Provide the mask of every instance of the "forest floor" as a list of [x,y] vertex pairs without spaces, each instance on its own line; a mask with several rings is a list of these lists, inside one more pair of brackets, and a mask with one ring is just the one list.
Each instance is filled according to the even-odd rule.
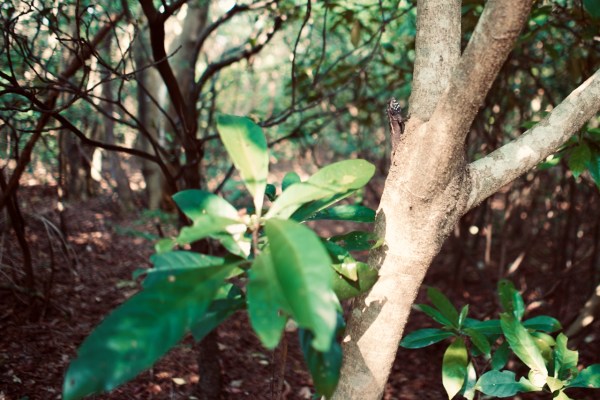
[[[106,315],[141,289],[140,279],[132,280],[132,273],[137,269],[150,267],[149,257],[153,252],[153,243],[159,235],[158,224],[165,235],[174,234],[175,219],[165,214],[121,210],[113,195],[105,194],[89,200],[71,203],[60,213],[57,208],[58,200],[56,185],[24,186],[19,192],[33,255],[39,295],[34,307],[30,306],[30,296],[18,290],[22,282],[20,251],[4,220],[0,232],[1,247],[0,306],[0,400],[31,400],[60,399],[64,375],[71,359],[76,357],[78,347]],[[217,329],[222,373],[222,399],[267,399],[271,397],[272,352],[263,348],[250,326],[246,312],[238,311]],[[162,399],[189,399],[199,378],[192,338],[189,334],[151,369],[140,373],[137,378],[108,393],[90,397],[95,400]],[[447,399],[441,380],[441,364],[444,351],[448,344],[447,340],[426,348],[413,350],[399,349],[384,396],[385,400]],[[427,303],[426,284],[444,291],[458,308],[470,303],[469,316],[475,318],[498,317],[490,311],[494,309],[475,267],[463,261],[461,280],[449,279],[455,257],[452,246],[446,244],[433,264],[419,293],[417,303]],[[286,334],[289,344],[285,378],[285,400],[313,398],[314,389],[300,350],[295,329],[290,327]],[[580,364],[587,366],[600,362],[600,326],[597,320],[580,346]],[[421,312],[412,311],[406,332],[433,327],[437,324]],[[516,284],[521,289],[537,279],[523,266]],[[579,399],[600,399],[599,391],[582,390],[569,393]],[[52,225],[64,230],[71,253],[67,256]],[[318,226],[319,234],[339,234],[340,225]],[[379,179],[366,202],[373,207],[383,181]],[[550,399],[550,395],[525,394],[514,399]],[[529,313],[528,317],[549,313],[542,301],[540,306]],[[571,301],[572,307],[565,315],[576,315],[583,303]],[[514,355],[510,363],[517,365]],[[482,252],[473,255],[479,260]],[[536,297],[524,299],[528,303]]]

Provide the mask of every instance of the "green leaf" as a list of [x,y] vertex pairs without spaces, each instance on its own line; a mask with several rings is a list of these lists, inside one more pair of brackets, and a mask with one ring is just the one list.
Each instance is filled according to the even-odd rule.
[[292,214],[290,218],[299,222],[305,221],[317,212],[323,210],[341,200],[352,195],[358,191],[356,190],[351,190],[341,193],[337,193],[319,200],[312,201],[302,205]]
[[295,183],[299,183],[302,181],[301,180],[298,174],[294,172],[288,172],[284,177],[282,183],[282,192],[286,190],[288,187]]
[[176,241],[170,238],[164,238],[160,240],[155,244],[155,249],[156,253],[160,254],[170,252],[175,245]]
[[469,305],[468,304],[464,306],[460,313],[458,322],[459,328],[459,329],[462,328],[466,319],[467,314],[468,314]]
[[466,378],[460,392],[459,393],[464,396],[468,400],[473,400],[475,393],[475,388],[477,381],[477,374],[472,362],[471,360],[467,367]]
[[[355,263],[356,261],[348,251],[340,246],[339,246],[334,243],[327,241],[322,241],[322,242],[330,256],[333,264],[351,263]],[[351,279],[355,280],[354,278],[348,277]]]
[[[561,159],[568,155],[571,150],[570,149],[568,150],[564,150],[555,155],[552,155],[547,158],[545,162],[538,164],[537,169],[540,170],[545,170],[549,169],[553,167],[559,163]],[[563,147],[567,145],[565,143],[565,145]]]
[[454,398],[455,395],[460,392],[466,377],[466,369],[468,361],[468,354],[463,339],[459,337],[447,348],[443,358],[442,371],[442,377],[443,385],[450,399]]
[[547,366],[552,362],[553,358],[553,352],[547,341],[542,338],[538,337],[537,335],[531,334],[534,340],[534,342],[538,348],[542,356],[545,361]]
[[[268,219],[276,216],[283,219],[289,218],[302,205],[308,202],[347,193],[348,191],[358,189],[365,185],[371,178],[375,171],[375,167],[366,161],[361,159],[353,159],[339,162],[326,166],[310,177],[306,182],[300,183],[296,183],[290,186],[279,196],[265,216]],[[315,212],[328,206],[324,206],[313,211]],[[299,220],[296,216],[294,219]]]
[[510,356],[510,350],[509,343],[505,340],[497,349],[494,354],[491,361],[491,366],[493,370],[500,370],[505,367],[506,363],[507,363]]
[[548,375],[547,369],[543,357],[533,339],[524,326],[517,320],[507,314],[500,314],[501,320],[501,325],[506,338],[509,343],[511,348],[516,355],[532,370],[539,373],[542,377],[547,377]]
[[404,337],[400,343],[401,347],[413,349],[425,347],[436,343],[449,337],[455,336],[457,335],[447,330],[439,329],[420,329],[409,334]]
[[546,22],[552,10],[552,6],[544,6],[542,7],[536,8],[532,11],[531,16],[531,20],[533,20],[539,27],[543,26]]
[[358,271],[357,273],[358,266],[358,262],[349,263],[337,264],[332,264],[332,268],[341,275],[353,281],[358,281]]
[[251,324],[264,346],[269,349],[274,348],[278,344],[287,319],[287,317],[283,311],[289,312],[291,311],[283,294],[282,289],[277,276],[270,253],[262,252],[255,260],[249,272],[248,293],[248,308]]
[[554,318],[546,316],[539,316],[523,321],[523,324],[526,328],[548,332],[556,332],[562,329],[560,322]]
[[177,238],[177,242],[181,245],[188,244],[215,234],[227,232],[228,233],[235,236],[241,236],[247,229],[245,225],[233,220],[217,216],[205,214],[195,218],[192,226],[187,226],[182,228],[178,237]]
[[334,274],[332,286],[335,293],[339,300],[345,300],[356,296],[370,290],[377,281],[379,277],[377,269],[371,268],[367,263],[357,262],[357,280],[354,281],[343,276],[342,275]]
[[262,129],[248,118],[228,115],[220,115],[217,120],[217,128],[224,146],[245,183],[248,190],[253,197],[256,213],[260,216],[267,182],[269,158],[267,143],[264,135]]
[[570,156],[569,161],[569,166],[572,172],[576,180],[582,172],[587,168],[587,164],[591,161],[591,152],[589,147],[584,143],[580,143],[580,145],[574,149]]
[[356,205],[340,205],[320,211],[307,220],[336,220],[351,221],[373,223],[375,219],[376,212],[373,210],[367,207]]
[[389,53],[393,53],[395,52],[395,48],[394,47],[391,43],[387,42],[388,43],[382,43],[382,48]]
[[242,297],[240,288],[228,282],[220,289],[205,313],[191,328],[192,334],[197,343],[199,341],[228,318],[236,311],[245,308],[246,304],[246,299]]
[[194,189],[179,192],[172,196],[178,206],[190,220],[194,221],[198,218],[207,214],[219,217],[227,218],[233,220],[238,220],[238,213],[234,206],[222,198],[212,193],[206,191]]
[[581,371],[577,377],[569,383],[566,387],[569,388],[579,387],[584,388],[600,388],[600,364],[595,364]]
[[523,316],[525,311],[524,302],[519,292],[515,290],[513,293],[513,305],[514,309],[513,313],[516,318],[520,321],[521,320]]
[[563,391],[561,391],[552,399],[555,400],[573,400],[567,396]]
[[384,239],[371,232],[361,231],[353,231],[346,234],[332,237],[327,240],[349,251],[360,251],[374,249],[381,246],[384,242]]
[[316,337],[311,344],[316,350],[324,352],[329,351],[337,317],[336,312],[339,303],[332,289],[332,283],[334,271],[330,268],[330,259],[322,243],[312,230],[304,226],[291,221],[272,219],[265,223],[265,231],[268,236],[275,273],[294,317],[300,326],[310,329]]
[[449,327],[453,327],[453,326],[452,322],[445,317],[441,312],[435,309],[434,308],[424,304],[418,304],[418,307],[426,314],[430,316],[436,321],[441,324]]
[[150,366],[161,357],[182,338],[185,333],[205,312],[223,281],[234,267],[229,264],[186,271],[173,280],[164,280],[134,296],[108,316],[87,338],[78,351],[78,357],[71,362],[64,381],[63,398],[67,400],[78,399],[87,395],[111,390],[121,384],[133,378],[144,369]]
[[484,354],[489,355],[491,351],[491,347],[486,338],[481,332],[475,329],[471,328],[466,328],[465,331],[471,339],[474,345]]
[[600,190],[600,148],[595,145],[590,145],[591,155],[591,159],[588,165],[589,170],[591,175]]
[[554,392],[563,388],[565,383],[561,380],[556,378],[551,377],[547,377],[546,379],[546,383],[551,391],[552,392]]
[[150,257],[150,261],[154,264],[154,268],[148,269],[138,269],[133,274],[133,279],[142,274],[148,274],[143,282],[143,286],[147,288],[170,276],[174,276],[193,269],[219,265],[223,265],[226,261],[222,258],[185,251],[173,251],[162,254],[155,254]]
[[482,321],[470,327],[477,330],[486,335],[498,335],[503,334],[503,332],[500,324],[500,320],[490,320],[486,321]]
[[600,128],[588,128],[587,131],[587,133],[593,137],[595,139],[600,140]]
[[240,234],[231,235],[226,233],[217,233],[209,235],[211,238],[216,240],[232,254],[238,256],[242,258],[247,259],[250,253],[251,249],[251,244],[250,240],[246,235]]
[[600,3],[596,0],[583,0],[583,3],[586,10],[590,15],[594,21],[598,21],[600,18]]
[[533,385],[530,381],[523,377],[517,383],[515,380],[515,374],[510,371],[504,371],[492,370],[481,376],[475,388],[488,396],[494,396],[502,398],[513,396],[518,392],[525,392],[540,391],[543,389]]
[[536,125],[539,121],[528,121],[524,123],[519,127],[530,129]]
[[532,336],[543,341],[550,347],[554,346],[556,343],[553,337],[547,334],[540,332],[532,332],[531,335]]
[[276,197],[276,189],[274,185],[268,184],[266,185],[265,194],[270,201],[274,201]]
[[342,351],[340,345],[333,339],[331,343],[330,350],[326,352],[321,352],[314,349],[311,345],[313,339],[313,335],[310,331],[303,329],[298,330],[300,344],[303,354],[312,377],[315,389],[318,394],[328,399],[332,396],[338,383],[340,375],[340,371],[342,360]]
[[505,311],[510,315],[514,315],[514,307],[513,303],[514,299],[514,294],[516,291],[514,284],[509,280],[503,279],[498,282],[498,294],[502,305]]
[[429,298],[437,309],[454,325],[452,326],[458,327],[458,314],[456,309],[451,303],[446,296],[436,289],[432,287],[427,288]]
[[572,367],[576,368],[578,361],[578,352],[569,350],[567,347],[568,338],[562,333],[557,336],[554,352],[554,363],[555,367],[554,372],[554,376],[562,380],[568,379]]

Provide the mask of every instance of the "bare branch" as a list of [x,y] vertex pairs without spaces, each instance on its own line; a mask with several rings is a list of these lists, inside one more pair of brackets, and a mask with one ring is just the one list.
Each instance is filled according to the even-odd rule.
[[474,162],[469,165],[472,187],[466,211],[477,205],[486,198],[521,175],[533,168],[553,153],[563,144],[600,110],[600,69],[594,74],[537,124],[518,138],[507,144],[483,158]]

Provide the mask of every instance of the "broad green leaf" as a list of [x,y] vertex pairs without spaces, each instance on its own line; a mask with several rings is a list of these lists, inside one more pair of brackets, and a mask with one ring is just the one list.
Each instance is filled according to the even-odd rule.
[[[345,194],[349,191],[358,189],[365,185],[371,178],[375,171],[375,167],[371,164],[364,160],[358,159],[338,162],[325,167],[320,170],[309,178],[306,182],[300,183],[296,183],[290,186],[279,196],[265,216],[268,219],[276,216],[283,219],[289,218],[302,205],[311,201],[334,197],[332,201],[335,201],[337,196]],[[311,211],[314,213],[328,206],[324,205]],[[301,220],[298,216],[294,216],[294,220]]]
[[552,392],[554,392],[563,388],[565,383],[561,380],[556,378],[551,377],[547,377],[546,379],[546,383],[551,391]]
[[274,185],[268,184],[266,185],[265,194],[270,201],[274,201],[276,197],[276,189]]
[[321,352],[314,349],[311,345],[314,337],[310,331],[303,329],[298,329],[300,345],[302,349],[305,360],[311,374],[316,392],[328,399],[332,396],[339,380],[342,357],[342,351],[340,345],[334,340],[332,340],[330,350],[326,352]]
[[530,129],[536,125],[539,121],[526,121],[528,122],[524,122],[520,127],[528,129]]
[[409,334],[405,336],[402,340],[400,344],[401,347],[413,349],[425,347],[436,343],[449,337],[455,336],[457,335],[447,330],[439,329],[420,329]]
[[247,230],[245,225],[233,220],[217,216],[207,214],[195,218],[192,226],[187,226],[182,228],[177,239],[178,244],[182,245],[194,242],[212,235],[225,232],[239,237]]
[[484,354],[489,355],[491,351],[491,347],[486,338],[481,332],[475,329],[471,328],[466,328],[465,331],[471,339],[474,345]]
[[454,398],[455,395],[460,392],[466,377],[466,371],[468,360],[468,354],[463,339],[459,337],[447,348],[443,358],[442,371],[442,379],[443,385],[450,399]]
[[155,244],[155,249],[156,253],[160,254],[169,252],[172,250],[176,243],[176,241],[170,238],[164,238],[160,240]]
[[547,366],[552,362],[553,358],[553,353],[552,349],[544,339],[546,338],[541,338],[532,334],[531,334],[533,338],[534,342],[538,348],[542,356],[545,361]]
[[284,191],[290,186],[295,183],[297,183],[301,182],[301,180],[297,173],[293,172],[288,172],[284,177],[282,183],[282,192]]
[[509,280],[503,279],[498,282],[498,294],[502,305],[506,313],[510,315],[514,315],[514,307],[513,303],[514,299],[514,293],[516,290],[514,284]]
[[436,321],[441,324],[446,326],[453,327],[453,326],[452,322],[445,317],[441,312],[435,309],[434,308],[424,304],[418,304],[417,306],[426,314],[430,316]]
[[315,336],[312,345],[317,351],[328,352],[336,325],[337,315],[336,310],[339,303],[332,289],[332,283],[334,271],[330,267],[330,259],[322,243],[312,230],[300,224],[290,221],[271,219],[265,225],[265,231],[268,236],[275,273],[294,317],[300,326],[310,329]]
[[600,18],[600,3],[596,0],[583,0],[583,3],[586,10],[590,15],[594,21],[598,21]]
[[274,348],[278,344],[287,319],[287,317],[283,311],[290,312],[277,277],[271,256],[268,252],[262,252],[255,260],[249,272],[248,293],[248,309],[251,324],[264,346],[269,349]]
[[340,205],[320,211],[307,220],[339,220],[371,223],[375,221],[375,211],[367,207],[356,205]]
[[549,335],[542,332],[533,332],[529,334],[531,334],[534,338],[539,339],[545,342],[549,347],[553,347],[556,343],[553,337]]
[[504,313],[500,314],[501,320],[501,325],[505,336],[515,354],[532,370],[538,372],[540,376],[547,377],[548,375],[547,369],[541,353],[534,341],[532,337],[524,326],[519,321]]
[[600,140],[600,128],[588,128],[587,131],[587,133],[597,140]]
[[322,239],[321,241],[325,247],[330,256],[333,263],[354,262],[356,261],[348,251],[340,246],[332,242]]
[[230,283],[226,283],[217,293],[217,294],[203,316],[192,326],[191,331],[194,338],[197,342],[232,315],[236,311],[245,308],[246,304],[246,299],[242,296],[241,291],[238,287]]
[[458,322],[459,328],[463,327],[464,323],[465,323],[466,317],[468,313],[469,306],[468,304],[464,306],[460,313]]
[[475,388],[488,396],[494,396],[502,398],[513,396],[518,392],[524,392],[541,391],[542,388],[534,386],[530,381],[523,377],[517,383],[515,380],[515,374],[510,371],[504,371],[492,370],[481,376]]
[[329,207],[339,201],[347,197],[352,195],[358,191],[354,189],[341,193],[336,193],[332,195],[319,200],[312,201],[301,206],[291,215],[290,219],[297,220],[295,221],[301,222],[306,220],[316,213]]
[[480,323],[481,323],[481,321],[471,318],[467,318],[469,317],[465,318],[463,323],[463,327],[472,327]]
[[427,290],[429,298],[437,309],[456,327],[458,327],[458,312],[445,295],[436,289],[432,287],[428,287]]
[[227,218],[233,220],[238,220],[238,213],[234,206],[222,198],[212,193],[203,190],[191,189],[176,193],[172,198],[185,215],[193,221],[197,218],[207,214],[219,217]]
[[350,263],[336,264],[332,264],[332,268],[338,273],[343,276],[353,281],[358,281],[358,266],[359,262]]
[[67,400],[79,399],[87,395],[111,390],[121,384],[133,378],[144,369],[149,367],[175,345],[191,327],[203,315],[226,276],[230,273],[234,266],[230,265],[215,266],[191,270],[183,273],[171,280],[164,280],[134,296],[108,316],[88,337],[79,349],[77,358],[71,362],[64,381],[63,398]]
[[269,159],[267,143],[262,129],[248,118],[228,115],[220,115],[217,120],[217,128],[224,146],[245,183],[248,190],[253,197],[256,211],[259,216],[262,209],[267,181]]
[[[138,269],[133,274],[133,279],[142,274],[148,274],[143,282],[143,286],[147,288],[170,276],[176,276],[189,270],[194,269],[224,264],[225,260],[222,258],[191,252],[187,251],[173,251],[162,254],[155,254],[150,257],[150,261],[154,264],[154,268],[146,269]],[[233,271],[239,270],[237,267]]]
[[510,356],[510,348],[508,342],[505,340],[497,349],[494,354],[491,361],[491,366],[493,370],[500,370],[505,367],[506,363],[507,363]]
[[333,281],[333,290],[339,300],[345,300],[354,297],[367,291],[376,283],[379,277],[377,269],[371,268],[367,263],[357,262],[357,280],[354,281],[343,276],[342,275],[334,274]]
[[516,318],[520,321],[521,321],[525,311],[524,302],[521,295],[516,289],[513,293],[513,305],[514,309],[513,313]]
[[477,374],[472,362],[471,360],[467,367],[466,378],[460,392],[459,393],[464,396],[468,400],[473,400],[475,393],[475,388],[477,381]]
[[581,371],[578,376],[567,385],[566,388],[572,388],[576,387],[587,388],[600,388],[600,364],[595,364]]
[[546,316],[539,316],[523,321],[523,324],[526,328],[548,332],[556,332],[562,329],[560,322],[554,318]]
[[478,323],[471,326],[472,328],[477,330],[486,335],[495,335],[504,334],[501,327],[500,320],[489,320],[483,321]]
[[572,368],[577,366],[578,360],[578,352],[569,350],[567,347],[568,338],[562,333],[557,336],[554,352],[554,361],[555,367],[554,372],[554,376],[562,380],[566,379],[568,378]]
[[589,147],[584,143],[580,143],[580,145],[574,149],[570,156],[569,161],[569,166],[572,172],[575,179],[577,179],[582,172],[586,170],[588,164],[591,160],[591,152]]
[[360,251],[374,249],[381,246],[384,242],[384,239],[371,232],[361,231],[353,231],[346,234],[332,237],[327,240],[340,246],[349,251]]

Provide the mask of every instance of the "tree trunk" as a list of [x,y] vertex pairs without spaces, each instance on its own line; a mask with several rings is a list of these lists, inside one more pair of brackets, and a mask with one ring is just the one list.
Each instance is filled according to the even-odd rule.
[[[147,64],[150,57],[146,35],[144,31],[138,32],[138,39],[134,45],[134,52],[136,63],[136,68],[140,71],[136,75],[138,86],[137,94],[138,98],[138,118],[140,122],[154,139],[158,142],[162,116],[160,110],[150,97],[151,95],[157,102],[159,98],[159,88],[161,84],[159,75],[154,68],[143,69]],[[162,181],[166,179],[162,174],[159,166],[154,162],[143,159],[141,161],[141,169],[146,185],[146,191],[148,202],[148,209],[154,210],[166,205],[163,201],[168,195],[164,190],[166,185],[162,185]],[[152,154],[154,151],[149,139],[141,133],[139,133],[138,140],[138,147],[145,152]],[[142,89],[139,87],[142,87],[149,92],[150,96]]]
[[376,219],[375,232],[386,239],[386,245],[371,252],[368,263],[379,270],[380,278],[369,293],[358,297],[351,312],[342,345],[344,355],[340,380],[333,399],[379,399],[383,393],[410,310],[429,265],[460,217],[504,186],[541,162],[559,147],[600,109],[600,71],[590,78],[534,127],[515,140],[467,166],[465,162],[464,141],[474,119],[503,63],[515,42],[531,8],[532,0],[489,0],[462,56],[459,55],[461,2],[457,0],[418,0],[414,79],[411,97],[411,117],[394,155]]
[[[118,196],[121,203],[124,208],[129,209],[135,207],[133,196],[128,177],[122,167],[120,157],[117,152],[111,151],[108,155],[111,170],[111,174],[116,183]],[[108,115],[112,115],[114,108],[111,102],[113,100],[112,87],[112,81],[108,80],[107,82],[103,83],[102,92],[103,97],[110,101],[106,102],[105,110]],[[109,144],[115,144],[114,131],[114,121],[110,118],[104,115],[105,141]],[[103,47],[102,56],[105,62],[110,63],[111,57],[111,37],[108,36]],[[110,77],[110,72],[104,69],[102,78],[106,79]]]

